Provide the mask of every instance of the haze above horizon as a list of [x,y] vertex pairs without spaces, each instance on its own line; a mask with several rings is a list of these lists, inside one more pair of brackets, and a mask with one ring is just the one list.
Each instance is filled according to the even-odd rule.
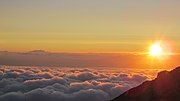
[[15,0],[11,1],[7,0],[0,0],[0,14],[1,12],[0,21],[0,40],[1,50],[21,52],[40,49],[49,51],[58,52],[144,52],[149,47],[149,43],[155,40],[170,40],[174,46],[175,44],[174,51],[176,53],[180,53],[180,44],[179,37],[180,39],[179,21],[180,13],[178,13],[180,10],[180,6],[179,8],[180,1],[176,0],[171,1],[167,0],[153,0],[149,1],[141,0],[137,2],[129,0],[117,0],[113,1],[105,0],[92,1],[86,0],[46,0],[42,1],[32,0]]

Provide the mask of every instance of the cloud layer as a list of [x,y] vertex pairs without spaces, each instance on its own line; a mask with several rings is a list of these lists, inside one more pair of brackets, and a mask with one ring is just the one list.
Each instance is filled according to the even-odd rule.
[[107,101],[114,98],[125,91],[140,84],[141,83],[146,80],[154,77],[154,74],[158,71],[150,70],[135,70],[121,69],[117,70],[109,69],[92,69],[72,68],[68,68],[46,67],[23,67],[5,66],[0,67],[0,101],[9,101],[13,99],[13,101],[69,101]]

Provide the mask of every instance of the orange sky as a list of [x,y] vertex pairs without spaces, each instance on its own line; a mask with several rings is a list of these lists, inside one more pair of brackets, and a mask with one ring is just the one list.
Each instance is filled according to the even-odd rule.
[[69,0],[59,0],[61,1],[53,0],[38,1],[32,0],[30,1],[26,0],[10,1],[4,0],[0,0],[0,14],[1,12],[0,21],[0,50],[15,51],[25,51],[36,50],[38,49],[56,52],[147,52],[150,43],[158,39],[163,39],[168,40],[168,42],[172,43],[174,53],[180,53],[180,44],[179,37],[180,39],[179,20],[180,15],[179,10],[180,10],[179,6],[180,2],[178,0],[168,1],[170,0],[148,1],[140,0],[139,4],[135,1],[130,0],[120,1],[113,1],[105,0],[91,1],[77,0],[79,1]]

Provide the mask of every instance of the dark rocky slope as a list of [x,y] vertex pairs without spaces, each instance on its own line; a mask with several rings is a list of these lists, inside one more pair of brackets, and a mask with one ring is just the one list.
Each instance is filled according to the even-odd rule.
[[136,87],[129,90],[118,97],[112,100],[113,101],[180,101],[180,67],[177,67],[177,68],[169,72],[167,71],[163,71],[159,73],[158,74],[157,78],[151,81],[147,81]]

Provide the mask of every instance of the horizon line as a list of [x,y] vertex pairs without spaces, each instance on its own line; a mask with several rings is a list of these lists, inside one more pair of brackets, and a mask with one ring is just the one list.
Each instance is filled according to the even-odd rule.
[[[141,51],[137,52],[130,51],[126,52],[123,51],[119,52],[72,52],[58,51],[60,52],[55,51],[51,51],[39,49],[35,50],[31,50],[25,51],[12,51],[4,50],[0,50],[0,52],[4,52],[15,53],[24,53],[39,52],[50,53],[63,54],[61,53],[68,54],[125,54],[140,55],[148,55],[149,52],[139,52]],[[168,53],[165,55],[180,55],[180,53],[174,52],[176,53]]]

